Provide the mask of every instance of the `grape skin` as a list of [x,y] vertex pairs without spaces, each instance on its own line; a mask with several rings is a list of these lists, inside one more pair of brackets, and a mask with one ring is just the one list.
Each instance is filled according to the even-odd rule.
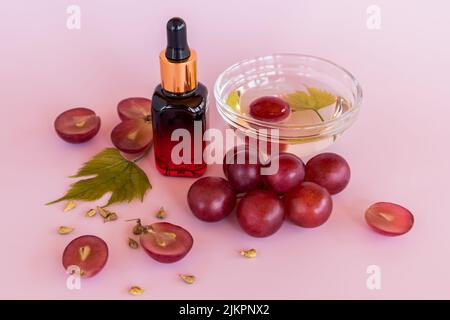
[[320,226],[328,220],[331,214],[333,206],[331,197],[326,189],[312,182],[303,182],[301,185],[288,192],[283,199],[286,215],[290,221],[302,227],[309,228],[314,228]]
[[254,190],[245,195],[240,201],[237,208],[237,213],[238,221],[243,230],[253,237],[266,237],[271,235],[278,231],[284,220],[284,209],[281,201],[275,193],[269,190]]
[[187,198],[190,209],[196,217],[204,221],[213,222],[221,220],[230,214],[234,208],[236,203],[236,194],[230,183],[225,179],[218,177],[205,177],[196,181],[190,188],[188,192]]
[[278,122],[283,120],[287,118],[290,114],[290,108],[289,104],[285,101],[277,97],[271,96],[264,96],[266,97],[261,97],[251,102],[249,106],[250,114],[252,117],[258,120],[272,122]]
[[334,153],[322,153],[312,158],[307,162],[305,170],[306,174],[304,180],[316,183],[327,189],[330,194],[336,194],[345,189],[349,182],[351,174],[350,168],[346,160],[342,157]]
[[289,191],[302,183],[305,175],[304,165],[301,159],[294,155],[289,153],[281,153],[276,157],[272,157],[272,161],[278,161],[278,171],[271,175],[262,175],[262,178],[266,186],[268,186],[270,189],[279,194],[283,194]]

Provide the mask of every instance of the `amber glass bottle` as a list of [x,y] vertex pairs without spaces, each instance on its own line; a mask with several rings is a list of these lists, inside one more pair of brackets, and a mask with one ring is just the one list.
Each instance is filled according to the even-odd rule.
[[186,24],[181,18],[173,18],[167,24],[167,48],[160,55],[161,77],[161,84],[157,86],[152,98],[152,118],[154,137],[155,164],[159,172],[167,176],[196,177],[203,175],[206,170],[206,164],[203,158],[203,152],[205,145],[203,134],[206,129],[207,98],[208,94],[206,87],[197,81],[196,68],[197,55],[195,51],[189,48],[187,41]]

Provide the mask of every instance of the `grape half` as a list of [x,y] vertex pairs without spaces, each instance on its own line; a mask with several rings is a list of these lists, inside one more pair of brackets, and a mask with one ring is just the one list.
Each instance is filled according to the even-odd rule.
[[282,203],[274,192],[267,190],[254,190],[245,195],[238,204],[237,213],[238,221],[243,230],[253,237],[266,237],[275,233],[281,226],[284,220],[284,212]]
[[90,235],[84,235],[72,240],[66,247],[63,253],[62,261],[63,265],[66,270],[71,266],[76,266],[80,268],[81,276],[84,277],[92,277],[102,270],[106,263],[108,258],[108,246],[103,240],[96,236]]
[[151,100],[146,98],[138,97],[128,98],[120,101],[117,107],[118,112],[119,116],[122,121],[133,119],[145,119],[150,116],[151,112]]
[[153,140],[153,132],[151,122],[141,119],[132,119],[130,120],[126,120],[120,123],[115,127],[111,133],[111,139],[114,145],[121,151],[127,153],[135,154],[140,153],[147,149],[151,144]]
[[249,107],[251,116],[256,119],[264,121],[276,122],[281,121],[285,119],[289,116],[290,112],[290,108],[289,104],[285,101],[277,97],[271,96],[264,96],[252,101]]
[[60,137],[67,142],[72,143],[80,143],[85,142],[93,138],[98,133],[101,123],[100,117],[97,116],[93,110],[86,108],[79,107],[68,110],[60,114],[56,119],[54,123],[55,130]]
[[262,178],[266,186],[268,186],[270,189],[279,194],[283,194],[289,191],[302,183],[304,178],[305,174],[304,164],[301,159],[294,155],[289,153],[280,153],[279,155],[271,158],[271,161],[278,161],[278,171],[271,175],[262,175]]
[[172,263],[181,260],[191,249],[193,245],[193,238],[189,232],[180,226],[165,222],[158,223],[154,223],[148,227],[148,232],[146,232],[140,236],[140,242],[146,253],[155,260],[164,263]]
[[330,194],[336,194],[340,192],[348,185],[351,175],[350,168],[346,160],[342,157],[334,153],[322,153],[312,158],[307,162],[305,170],[306,173],[305,180],[316,183],[327,189]]
[[331,214],[332,210],[332,200],[330,195],[326,189],[312,182],[305,182],[295,188],[286,194],[283,200],[286,216],[294,223],[302,227],[311,228],[318,227],[327,221]]
[[190,209],[196,217],[204,221],[213,222],[221,220],[230,214],[234,208],[236,203],[236,194],[230,183],[221,177],[205,177],[196,181],[190,188],[188,192],[187,198]]
[[409,210],[397,204],[386,202],[379,202],[372,205],[366,210],[365,217],[366,221],[373,229],[382,234],[392,236],[398,236],[407,233],[412,227],[414,223],[414,217]]

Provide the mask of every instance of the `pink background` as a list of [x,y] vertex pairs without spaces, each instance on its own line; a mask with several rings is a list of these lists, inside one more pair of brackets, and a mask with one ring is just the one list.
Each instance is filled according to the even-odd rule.
[[[374,1],[319,1],[315,0],[289,1],[105,1],[96,0],[58,1],[1,1],[0,37],[1,119],[2,159],[0,169],[2,215],[0,233],[2,250],[0,268],[0,298],[58,298],[62,299],[129,298],[127,287],[136,283],[148,291],[136,299],[235,298],[307,299],[312,298],[450,298],[450,213],[448,188],[450,179],[449,142],[449,95],[450,47],[447,43],[450,32],[448,1],[376,1],[382,13],[381,30],[369,30],[366,26],[366,9]],[[118,101],[128,96],[150,96],[159,79],[158,53],[165,45],[164,27],[167,20],[176,14],[188,21],[190,45],[199,52],[199,78],[212,90],[214,80],[224,68],[243,58],[280,52],[300,52],[326,57],[351,70],[360,81],[364,90],[363,106],[358,122],[330,149],[341,154],[351,163],[352,179],[349,187],[335,198],[333,214],[327,224],[315,230],[304,230],[287,222],[275,236],[264,239],[252,238],[241,231],[233,218],[214,224],[203,223],[192,216],[185,201],[187,189],[194,180],[161,177],[154,168],[153,155],[141,164],[154,186],[142,204],[138,202],[114,207],[122,219],[105,225],[98,217],[91,220],[82,216],[93,205],[80,203],[71,213],[62,213],[63,204],[46,207],[44,203],[62,194],[69,185],[69,177],[93,154],[110,145],[109,133],[118,121],[115,108]],[[155,221],[153,214],[162,205],[169,211],[168,221],[182,225],[195,236],[195,247],[183,261],[170,265],[159,264],[140,251],[129,250],[126,241],[131,226],[123,219],[141,217],[148,223]],[[66,275],[61,265],[61,252],[71,239],[82,234],[96,234],[109,242],[110,260],[100,275],[82,282],[82,290],[67,290]],[[62,111],[73,106],[90,106],[101,116],[103,124],[98,137],[83,145],[69,145],[56,137],[52,121]],[[408,207],[415,213],[416,224],[409,234],[396,238],[383,237],[371,231],[364,222],[363,211],[375,201],[393,201]],[[66,27],[66,7],[74,3],[82,7],[81,30],[70,31]],[[371,264],[379,265],[382,272],[382,290],[368,290],[366,268]],[[239,256],[236,251],[254,246],[260,255],[249,261]],[[195,285],[189,286],[178,280],[177,273],[193,273],[199,278]],[[77,227],[73,234],[61,237],[55,231],[60,224]],[[211,108],[211,126],[225,127],[215,110]],[[221,175],[221,166],[211,166],[207,175]]]

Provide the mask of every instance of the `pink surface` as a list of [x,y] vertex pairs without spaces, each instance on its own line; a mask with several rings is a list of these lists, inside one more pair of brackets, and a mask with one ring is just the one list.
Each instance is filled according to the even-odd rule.
[[[129,298],[127,287],[136,283],[147,290],[141,299],[222,298],[269,298],[273,299],[336,298],[450,298],[450,213],[448,189],[450,179],[449,142],[449,96],[450,46],[446,43],[450,29],[448,2],[377,1],[382,13],[381,30],[368,30],[366,9],[373,1],[188,1],[73,1],[81,7],[81,30],[66,29],[66,9],[71,1],[2,1],[0,27],[1,112],[2,164],[0,168],[2,208],[0,234],[2,245],[0,298],[58,298],[62,299]],[[329,222],[316,230],[305,230],[288,223],[274,236],[264,239],[251,238],[240,230],[234,218],[214,224],[203,223],[190,214],[185,198],[187,189],[194,180],[162,177],[155,171],[152,156],[142,164],[154,187],[143,202],[114,206],[121,219],[108,224],[82,216],[92,204],[81,204],[71,213],[62,213],[63,204],[46,207],[44,203],[62,194],[70,183],[68,176],[93,154],[110,145],[109,133],[118,120],[115,110],[118,101],[128,96],[150,96],[159,79],[158,54],[165,42],[164,26],[167,19],[176,15],[183,16],[188,23],[190,43],[199,52],[199,78],[212,90],[214,80],[224,68],[243,58],[279,52],[300,52],[326,57],[349,69],[360,81],[364,90],[363,106],[358,122],[329,150],[342,154],[351,163],[352,179],[348,188],[334,198],[334,210]],[[141,217],[148,222],[156,220],[153,215],[161,205],[169,212],[168,221],[181,225],[191,231],[195,238],[194,248],[183,261],[170,265],[159,264],[140,251],[129,250],[126,241],[131,226],[123,219]],[[82,282],[82,290],[68,290],[61,260],[62,250],[71,239],[82,234],[95,234],[105,239],[110,246],[110,259],[105,269],[96,277]],[[96,139],[83,145],[69,145],[56,136],[51,123],[60,112],[71,106],[90,106],[102,117],[102,127]],[[371,231],[362,218],[365,208],[375,201],[393,201],[410,208],[417,222],[409,234],[396,238],[383,237]],[[382,290],[369,290],[366,286],[368,265],[379,265],[382,273]],[[241,248],[255,247],[260,255],[251,261],[236,254]],[[189,286],[178,280],[177,273],[194,273],[198,278],[197,284]],[[60,224],[77,227],[73,234],[61,237],[55,230]],[[210,126],[225,127],[215,110],[211,108]],[[209,168],[207,175],[222,175],[218,165]]]

